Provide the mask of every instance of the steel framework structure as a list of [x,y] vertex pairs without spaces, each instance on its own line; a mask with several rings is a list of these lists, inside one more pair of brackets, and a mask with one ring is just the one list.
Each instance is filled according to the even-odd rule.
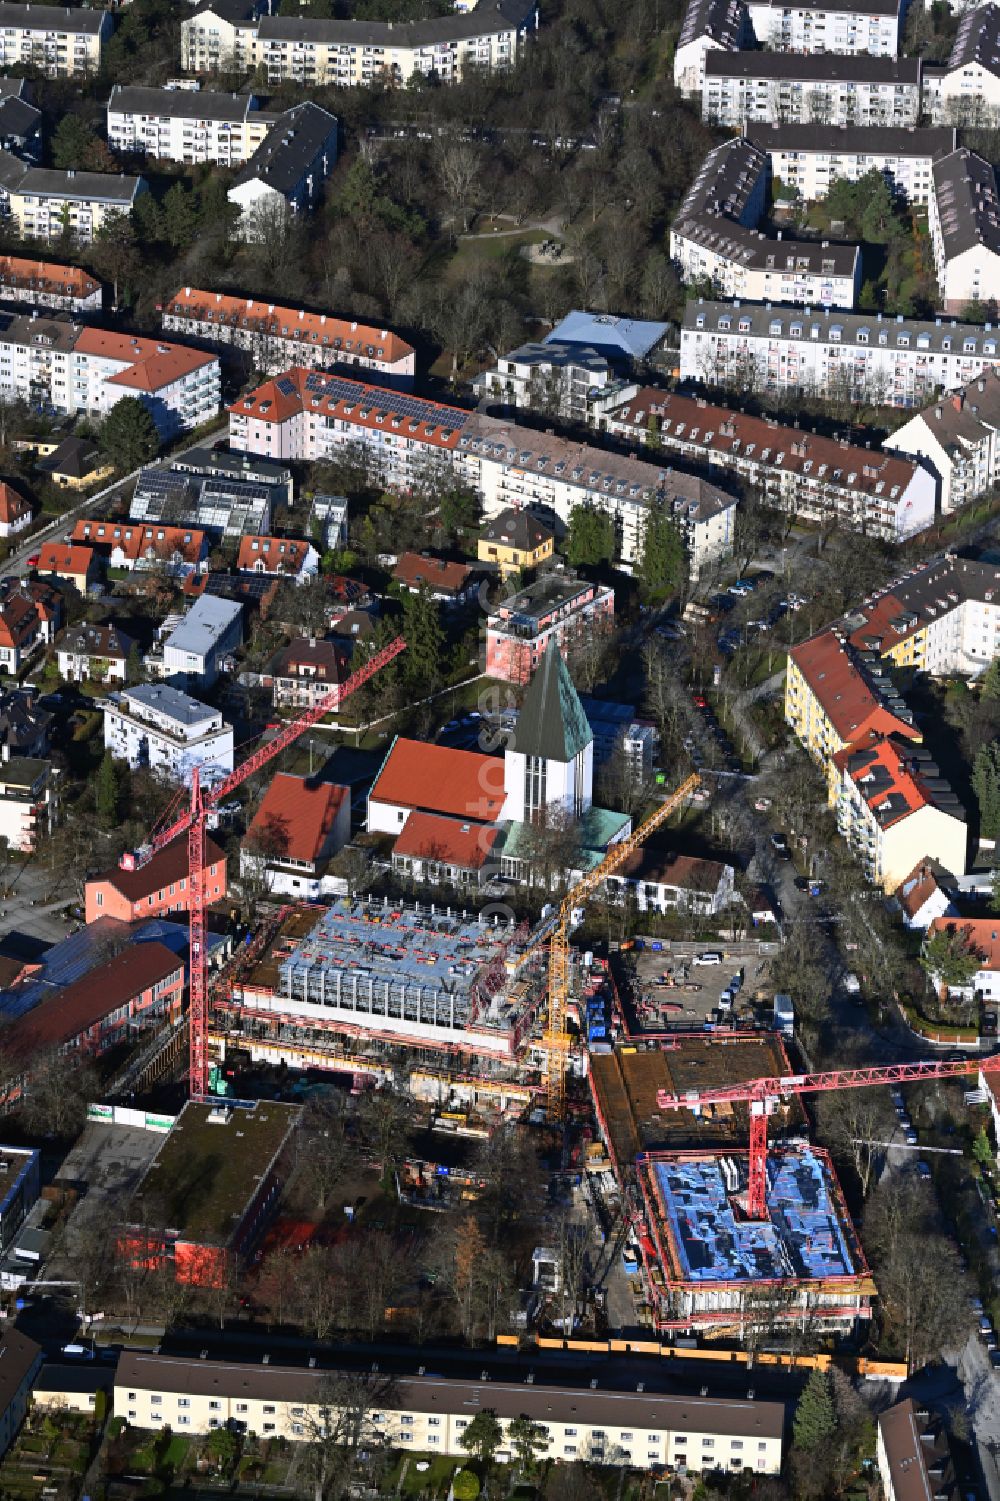
[[657,1107],[666,1110],[690,1109],[695,1112],[713,1104],[747,1103],[750,1111],[748,1217],[760,1220],[766,1218],[766,1172],[768,1141],[767,1120],[782,1101],[794,1096],[831,1090],[913,1082],[929,1079],[946,1078],[1000,1070],[1000,1054],[980,1060],[939,1060],[872,1066],[781,1077],[760,1078],[740,1084],[689,1090],[677,1095],[663,1089],[657,1092]]
[[700,785],[699,775],[692,774],[656,808],[637,830],[610,848],[602,861],[568,892],[562,900],[553,926],[550,944],[548,988],[548,1022],[542,1041],[546,1052],[544,1080],[549,1114],[555,1121],[563,1122],[566,1111],[566,1069],[571,1042],[566,1026],[566,1015],[569,996],[570,949],[569,936],[573,923],[573,912],[646,841]]
[[272,740],[258,747],[240,766],[208,790],[202,785],[198,766],[192,771],[189,806],[183,814],[154,835],[139,851],[122,856],[122,868],[136,870],[179,836],[187,835],[190,961],[189,1000],[190,1033],[189,1092],[191,1098],[204,1098],[208,1093],[207,1035],[208,1025],[207,955],[205,941],[206,910],[204,880],[207,815],[250,777],[267,765],[298,739],[303,732],[340,707],[344,700],[406,649],[405,639],[398,637],[378,651],[343,683],[332,686],[330,692],[287,724]]

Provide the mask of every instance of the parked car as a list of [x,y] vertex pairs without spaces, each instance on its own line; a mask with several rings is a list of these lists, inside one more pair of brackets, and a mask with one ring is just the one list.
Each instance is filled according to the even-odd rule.
[[905,1141],[908,1146],[914,1146],[918,1145],[918,1138],[917,1134],[914,1130],[910,1129],[905,1131]]
[[919,1160],[916,1165],[919,1176],[925,1180],[930,1180],[932,1175],[929,1165],[924,1160]]
[[787,836],[781,831],[770,834],[770,842],[774,850],[779,853],[787,852],[788,846]]
[[694,956],[692,963],[697,966],[716,965],[721,965],[723,958],[722,952],[717,951],[702,951]]

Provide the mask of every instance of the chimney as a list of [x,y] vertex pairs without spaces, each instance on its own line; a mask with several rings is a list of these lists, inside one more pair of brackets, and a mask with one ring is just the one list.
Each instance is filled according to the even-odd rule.
[[950,400],[953,407],[957,412],[961,412],[963,407],[964,394],[960,392],[951,396]]

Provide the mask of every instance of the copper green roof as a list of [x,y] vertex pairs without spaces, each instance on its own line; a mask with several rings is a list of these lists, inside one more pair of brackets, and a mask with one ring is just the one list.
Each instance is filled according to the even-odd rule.
[[593,739],[593,734],[570,675],[554,639],[550,638],[546,653],[528,686],[518,718],[513,748],[516,752],[564,763],[572,761]]

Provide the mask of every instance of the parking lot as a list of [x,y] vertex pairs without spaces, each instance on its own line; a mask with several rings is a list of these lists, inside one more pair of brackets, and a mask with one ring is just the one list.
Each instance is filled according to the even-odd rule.
[[[627,967],[634,976],[634,1031],[655,1031],[689,1027],[704,1027],[706,1023],[749,1024],[755,1019],[754,994],[765,987],[768,958],[761,954],[758,942],[712,946],[677,942],[671,943],[646,940],[629,953]],[[701,963],[699,957],[718,953],[719,962]],[[729,989],[732,1005],[720,1007],[720,1000]],[[739,976],[739,987],[734,997],[730,988],[731,982]]]
[[64,1161],[57,1176],[60,1182],[77,1186],[81,1196],[70,1219],[56,1259],[64,1257],[65,1265],[47,1267],[47,1275],[73,1275],[73,1237],[86,1234],[93,1226],[115,1224],[120,1217],[122,1201],[138,1184],[164,1139],[160,1133],[136,1128],[90,1122]]

